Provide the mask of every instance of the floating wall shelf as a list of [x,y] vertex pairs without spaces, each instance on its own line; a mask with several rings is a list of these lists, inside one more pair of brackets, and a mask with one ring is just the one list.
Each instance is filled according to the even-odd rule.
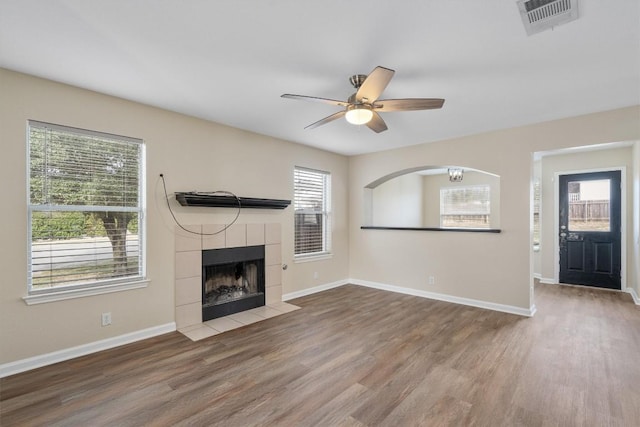
[[[177,201],[183,206],[211,207],[238,208],[238,200],[234,197],[230,195],[209,194],[196,192],[177,192],[175,195]],[[274,199],[252,198],[239,197],[241,208],[270,209],[283,209],[290,205],[291,201],[289,200]]]
[[361,226],[361,229],[366,230],[388,230],[421,231],[433,231],[456,232],[462,232],[485,233],[501,233],[501,229],[496,229],[466,228],[450,228],[428,227],[398,227],[376,226]]

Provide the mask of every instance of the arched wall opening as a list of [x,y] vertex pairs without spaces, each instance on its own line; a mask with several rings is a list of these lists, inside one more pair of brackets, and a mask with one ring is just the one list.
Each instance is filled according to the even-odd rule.
[[377,179],[364,187],[364,210],[363,227],[374,227],[432,229],[446,229],[495,230],[500,228],[500,176],[492,173],[472,168],[457,166],[431,165],[400,170]]

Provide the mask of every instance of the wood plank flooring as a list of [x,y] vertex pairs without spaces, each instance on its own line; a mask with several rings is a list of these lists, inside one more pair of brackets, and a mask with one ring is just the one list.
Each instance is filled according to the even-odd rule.
[[195,342],[177,332],[5,378],[0,381],[0,425],[5,426],[188,426],[636,426],[640,425],[640,310],[626,294],[575,287],[538,285],[536,291],[537,315],[528,318],[350,285],[290,301],[303,309]]

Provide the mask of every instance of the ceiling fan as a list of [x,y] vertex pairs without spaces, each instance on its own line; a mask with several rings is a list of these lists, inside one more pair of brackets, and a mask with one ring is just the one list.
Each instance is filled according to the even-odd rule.
[[394,75],[395,71],[378,65],[368,76],[359,74],[351,76],[349,80],[356,90],[346,101],[342,101],[324,98],[301,95],[284,94],[280,97],[316,102],[345,107],[342,111],[333,114],[305,127],[305,129],[312,129],[331,122],[344,116],[349,123],[360,125],[364,124],[378,134],[388,129],[382,117],[377,113],[384,112],[422,110],[442,108],[445,99],[435,98],[378,99]]

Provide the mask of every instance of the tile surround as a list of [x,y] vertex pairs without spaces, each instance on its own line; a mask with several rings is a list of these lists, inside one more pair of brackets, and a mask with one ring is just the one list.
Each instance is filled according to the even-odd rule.
[[246,231],[247,229],[246,224],[234,224],[229,227],[225,232],[225,241],[226,239],[225,248],[242,247],[247,247],[247,235]]
[[226,234],[223,230],[225,226],[223,225],[203,225],[202,228],[203,231],[201,248],[200,249],[204,250],[226,248]]
[[247,224],[246,228],[246,232],[247,246],[251,246],[264,245],[266,240],[265,235],[265,224]]
[[281,226],[278,222],[266,224],[235,224],[224,230],[225,225],[213,224],[188,225],[183,227],[193,233],[190,233],[176,226],[175,239],[175,313],[177,329],[192,339],[200,339],[209,335],[207,328],[217,333],[222,332],[214,327],[208,322],[202,323],[201,288],[202,250],[265,245],[265,299],[267,305],[275,304],[271,311],[263,310],[253,314],[251,310],[240,313],[240,319],[244,319],[245,323],[241,322],[232,315],[227,317],[243,326],[248,319],[256,321],[266,319],[266,313],[273,315],[296,306],[288,304],[282,307],[282,303],[281,238]]
[[182,279],[195,277],[201,275],[201,250],[194,251],[176,252],[175,257],[175,279]]
[[198,225],[199,226],[184,226],[185,230],[177,226],[176,225],[175,232],[175,251],[180,252],[200,250],[201,246],[201,239],[202,227]]
[[222,317],[210,320],[203,323],[205,325],[218,331],[223,332],[235,329],[244,326],[244,324],[227,316],[226,317]]
[[277,285],[273,286],[266,287],[265,294],[266,292],[265,301],[265,305],[272,305],[279,302],[282,302],[282,285]]
[[178,279],[175,280],[175,301],[176,307],[192,303],[200,303],[202,298],[201,285],[200,277],[188,277],[190,278]]
[[178,330],[193,341],[197,341],[203,339],[225,332],[287,313],[301,308],[284,302],[280,302],[273,305],[269,305],[256,308],[228,316],[210,320],[206,322],[185,327]]

